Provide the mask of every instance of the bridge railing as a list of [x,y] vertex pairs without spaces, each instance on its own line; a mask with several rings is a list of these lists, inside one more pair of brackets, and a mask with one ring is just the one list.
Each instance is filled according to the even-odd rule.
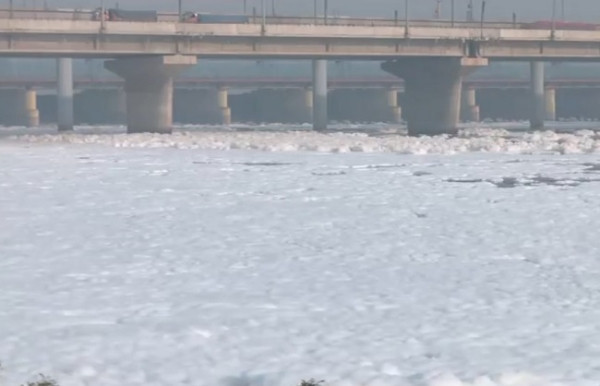
[[31,9],[15,9],[11,10],[7,9],[0,9],[0,19],[8,19],[12,18],[17,19],[25,19],[44,20],[48,19],[53,20],[94,20],[94,11],[85,9],[61,9],[53,10]]
[[[321,17],[316,18],[312,17],[280,16],[269,16],[265,18],[266,24],[286,24],[309,25],[353,26],[392,27],[403,27],[407,25],[410,27],[428,27],[451,28],[479,28],[481,24],[478,22],[471,22],[443,20],[407,20],[400,18],[362,18],[338,16],[325,18]],[[509,22],[484,22],[485,28],[520,28],[521,24]],[[262,17],[258,15],[252,15],[249,20],[253,23],[258,24],[262,23]]]
[[[482,25],[478,21],[471,22],[443,20],[406,20],[400,17],[394,18],[364,18],[337,16],[326,17],[282,16],[267,16],[264,20],[265,24],[270,25],[292,24],[297,25],[320,25],[343,26],[402,27],[407,25],[411,27],[446,28],[478,28]],[[37,9],[5,9],[0,9],[0,19],[30,19],[42,20],[46,19],[55,20],[97,20],[97,10],[91,9],[57,9],[53,10]],[[484,23],[485,28],[526,28],[527,24],[491,21]],[[180,19],[177,13],[162,12],[158,14],[158,22],[176,22]],[[255,24],[262,24],[263,20],[261,15],[254,14],[249,16],[249,22]]]

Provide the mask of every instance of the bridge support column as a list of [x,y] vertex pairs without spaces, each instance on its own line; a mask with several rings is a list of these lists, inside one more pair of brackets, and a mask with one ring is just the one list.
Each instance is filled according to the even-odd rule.
[[530,125],[531,129],[543,129],[544,126],[545,112],[544,77],[545,79],[544,70],[544,62],[535,61],[537,62],[531,62],[530,69],[531,67],[531,100]]
[[313,60],[313,110],[313,130],[326,130],[328,122],[328,111],[327,68],[327,60]]
[[462,81],[463,76],[481,66],[487,65],[487,60],[480,58],[407,58],[394,61],[390,61],[382,63],[382,70],[404,79],[405,85],[406,102],[404,107],[409,135],[428,135],[453,134],[457,132],[459,120],[461,103]]
[[465,115],[464,116],[466,121],[475,122],[480,122],[480,107],[477,103],[477,97],[475,88],[470,87],[464,90],[463,101]]
[[303,106],[306,113],[307,118],[311,120],[313,120],[314,111],[313,110],[313,99],[314,97],[312,88],[307,88],[305,89],[304,90],[304,106]]
[[228,95],[228,89],[223,87],[218,89],[217,97],[218,101],[218,105],[220,109],[221,113],[221,123],[224,125],[231,125],[232,116],[231,109],[229,106]]
[[402,119],[402,109],[398,103],[398,89],[393,88],[387,91],[387,105],[391,113],[392,123],[400,123]]
[[196,64],[196,56],[178,56],[172,56],[141,58],[130,58],[114,60],[105,62],[105,68],[121,77],[125,80],[125,86],[127,113],[127,133],[133,133],[149,132],[154,133],[171,133],[173,121],[173,77],[187,67]]
[[556,121],[557,117],[556,110],[556,89],[549,87],[545,89],[545,116],[546,120],[551,121]]
[[37,92],[31,88],[27,88],[20,93],[21,97],[20,105],[20,115],[19,119],[23,125],[30,127],[34,127],[39,126],[40,122],[40,118],[39,111],[37,107]]
[[58,131],[66,131],[73,130],[74,124],[73,78],[72,59],[70,58],[59,58],[57,61],[57,85]]

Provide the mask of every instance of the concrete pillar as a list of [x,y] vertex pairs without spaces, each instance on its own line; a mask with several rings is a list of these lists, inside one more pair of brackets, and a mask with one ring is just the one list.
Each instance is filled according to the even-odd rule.
[[556,88],[545,88],[545,119],[549,121],[556,121],[557,117],[556,110]]
[[401,122],[402,118],[402,110],[398,103],[398,89],[391,89],[386,91],[387,101],[387,105],[391,112],[392,122],[397,123]]
[[531,62],[531,104],[530,127],[533,129],[541,129],[544,127],[545,111],[544,81],[544,62],[535,61],[537,62]]
[[328,122],[328,105],[327,100],[328,96],[327,83],[327,60],[313,60],[313,130],[326,130]]
[[196,64],[196,56],[185,56],[176,55],[172,56],[118,59],[105,62],[105,68],[125,79],[125,86],[127,113],[127,133],[139,133],[143,132],[160,133],[171,133],[173,121],[173,77],[187,67]]
[[39,126],[40,122],[40,118],[39,111],[37,107],[37,92],[30,88],[28,88],[20,93],[21,97],[19,109],[20,112],[19,117],[20,124],[29,127],[34,127]]
[[304,91],[304,108],[307,114],[307,117],[311,120],[313,120],[314,113],[313,112],[313,99],[314,97],[312,88],[306,88]]
[[40,122],[40,118],[39,111],[37,107],[37,92],[32,89],[27,89],[25,92],[25,103],[26,117],[28,126],[32,127],[39,126]]
[[72,58],[59,58],[57,61],[57,106],[58,112],[57,116],[58,124],[58,131],[64,131],[73,130],[74,122],[73,95],[73,79]]
[[37,94],[35,90],[29,88],[25,89],[2,89],[0,93],[0,120],[1,124],[31,127],[39,126],[40,120],[40,116],[37,104]]
[[221,123],[224,125],[231,125],[231,108],[229,107],[228,94],[228,89],[223,87],[219,88],[217,94],[218,104],[221,114]]
[[487,64],[487,60],[482,58],[404,58],[399,60],[384,62],[381,69],[404,79],[406,99],[404,109],[409,135],[429,135],[452,134],[457,132],[459,120],[461,103],[462,81],[463,76],[476,69]]
[[464,90],[463,104],[465,109],[465,120],[472,122],[480,122],[480,108],[477,103],[476,92],[475,88],[470,87]]

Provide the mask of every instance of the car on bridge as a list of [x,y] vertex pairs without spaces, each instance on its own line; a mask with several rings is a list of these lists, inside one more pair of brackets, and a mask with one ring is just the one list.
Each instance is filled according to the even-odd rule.
[[203,14],[195,12],[186,12],[181,16],[181,21],[185,23],[196,23],[219,24],[246,24],[250,22],[249,17],[244,15],[230,15],[208,14]]
[[158,11],[136,10],[110,9],[105,9],[103,13],[102,8],[97,8],[94,13],[94,19],[97,20],[102,20],[102,19],[110,21],[127,21],[150,22],[154,22],[158,21]]

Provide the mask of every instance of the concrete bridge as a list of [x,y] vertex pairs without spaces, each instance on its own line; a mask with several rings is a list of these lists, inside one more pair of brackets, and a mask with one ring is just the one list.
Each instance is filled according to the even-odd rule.
[[[436,22],[385,22],[378,20],[349,21],[344,19],[328,19],[321,23],[282,18],[245,24],[188,24],[166,19],[155,23],[94,21],[86,12],[73,13],[70,18],[57,17],[52,13],[37,12],[35,20],[14,12],[0,15],[0,55],[19,57],[59,57],[58,83],[59,99],[59,129],[72,128],[72,73],[69,58],[78,57],[110,58],[105,67],[125,80],[128,132],[171,132],[172,119],[173,80],[176,75],[202,58],[313,59],[312,100],[313,125],[315,129],[324,129],[327,124],[327,60],[381,60],[383,70],[404,80],[405,95],[404,110],[410,135],[450,133],[456,130],[459,118],[463,77],[492,60],[518,60],[531,62],[532,128],[542,128],[546,108],[543,61],[596,61],[600,59],[600,31],[546,30],[531,30],[522,25],[506,23],[466,23],[450,26]],[[221,95],[220,104],[223,109],[228,109]]]
[[[177,89],[207,89],[224,88],[238,90],[267,89],[286,89],[295,88],[306,89],[312,87],[312,79],[303,77],[229,77],[225,78],[205,77],[191,77],[181,76],[173,79],[173,86]],[[390,88],[403,92],[405,83],[402,79],[394,77],[336,77],[327,79],[328,90],[339,89],[355,89],[359,88],[378,89]],[[487,78],[483,79],[463,79],[463,89],[526,89],[530,87],[530,81],[522,79]],[[0,78],[0,89],[13,89],[56,90],[56,79],[10,78]],[[545,79],[545,88],[558,89],[566,88],[571,89],[600,89],[600,78],[561,78]],[[122,79],[114,78],[74,78],[73,83],[74,89],[79,91],[95,89],[122,89],[125,84]]]
[[[228,124],[232,122],[255,122],[306,123],[312,120],[312,101],[311,78],[227,78],[179,77],[174,79],[173,118],[177,123],[194,124]],[[403,80],[391,77],[335,78],[328,79],[328,117],[334,121],[372,122],[401,122],[402,108],[407,102]],[[462,121],[478,122],[481,118],[499,120],[521,120],[529,118],[530,100],[529,81],[520,79],[467,79],[463,82],[461,116]],[[56,81],[52,79],[0,79],[0,125],[37,125],[40,121],[47,125],[57,122],[56,107],[57,102]],[[74,122],[81,124],[123,124],[126,120],[124,82],[117,78],[76,78],[74,82]],[[551,78],[545,82],[545,120],[568,119],[599,119],[600,79],[571,79]]]

